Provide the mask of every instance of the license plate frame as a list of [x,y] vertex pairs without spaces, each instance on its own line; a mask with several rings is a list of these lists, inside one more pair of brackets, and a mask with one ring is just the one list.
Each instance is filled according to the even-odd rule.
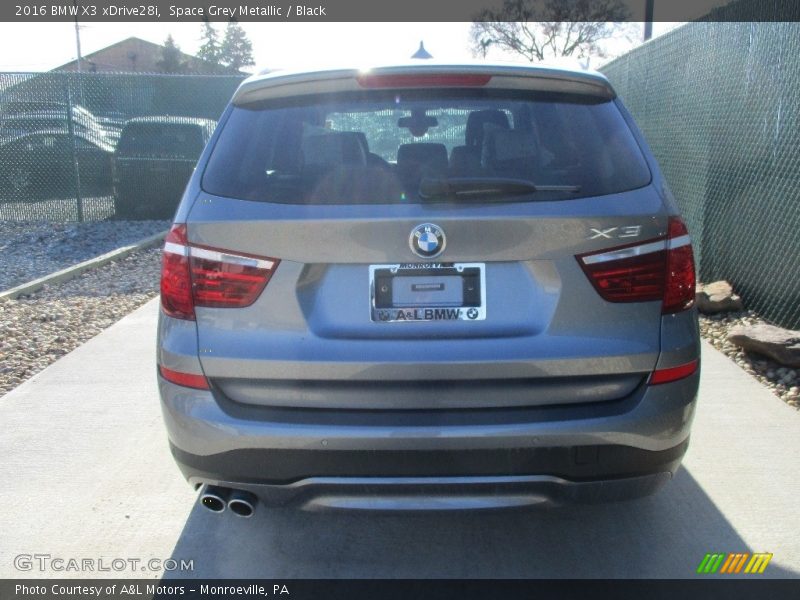
[[[371,322],[378,323],[459,321],[482,321],[486,319],[486,300],[485,263],[431,263],[410,263],[378,264],[369,266],[369,301]],[[456,306],[451,304],[443,305],[436,304],[413,306],[399,306],[387,305],[387,294],[391,297],[391,289],[385,290],[387,279],[392,283],[395,277],[413,277],[428,276],[435,278],[454,276],[462,278],[463,291],[460,304]],[[479,286],[477,290],[469,288],[475,284]]]

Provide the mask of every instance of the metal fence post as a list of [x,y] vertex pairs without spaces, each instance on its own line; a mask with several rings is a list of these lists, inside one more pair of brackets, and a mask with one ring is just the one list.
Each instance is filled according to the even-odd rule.
[[71,90],[69,83],[69,75],[66,76],[67,84],[66,89],[67,111],[67,119],[68,133],[71,143],[72,157],[75,181],[75,193],[77,205],[77,217],[79,222],[84,222],[84,217],[83,204],[81,191],[78,154],[73,119],[73,108]]

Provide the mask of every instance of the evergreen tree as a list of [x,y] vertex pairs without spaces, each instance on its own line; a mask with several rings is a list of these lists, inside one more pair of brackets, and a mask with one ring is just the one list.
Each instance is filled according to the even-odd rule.
[[157,65],[162,72],[167,73],[179,73],[183,71],[185,66],[181,60],[182,54],[178,46],[171,35],[169,33],[163,45],[161,60],[157,62]]
[[255,65],[252,53],[252,45],[245,32],[242,28],[233,18],[227,25],[223,42],[221,48],[221,55],[220,62],[225,65],[237,70],[245,66]]
[[214,64],[220,64],[221,54],[221,48],[217,31],[209,21],[207,17],[204,18],[203,28],[200,40],[201,44],[197,56],[199,58]]

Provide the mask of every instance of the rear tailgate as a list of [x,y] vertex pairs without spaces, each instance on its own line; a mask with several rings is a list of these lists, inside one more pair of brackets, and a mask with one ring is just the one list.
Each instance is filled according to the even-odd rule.
[[[197,308],[200,360],[206,375],[231,399],[251,404],[362,408],[437,408],[533,405],[610,400],[628,395],[654,368],[659,352],[660,302],[608,303],[596,293],[575,256],[619,245],[620,239],[597,238],[596,231],[636,230],[641,240],[664,236],[667,221],[658,194],[650,187],[633,192],[564,202],[521,203],[441,209],[403,205],[310,207],[249,202],[202,194],[190,214],[189,239],[193,244],[276,258],[281,261],[265,290],[249,308]],[[447,234],[447,248],[440,261],[485,264],[485,319],[380,322],[371,319],[370,265],[426,263],[409,250],[409,233],[422,222],[434,222]],[[376,382],[384,382],[377,395]]]

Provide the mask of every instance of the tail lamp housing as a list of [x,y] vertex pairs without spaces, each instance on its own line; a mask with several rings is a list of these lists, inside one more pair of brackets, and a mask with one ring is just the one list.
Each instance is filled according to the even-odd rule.
[[576,256],[579,264],[600,296],[610,302],[643,302],[660,300],[662,304],[662,314],[671,314],[691,308],[695,297],[695,268],[690,237],[683,221],[678,217],[669,217],[667,236]]
[[195,320],[195,307],[240,308],[251,305],[260,295],[280,262],[278,259],[234,252],[222,249],[189,243],[186,224],[174,224],[166,237],[162,258],[161,295],[162,308],[167,315],[175,318]]

